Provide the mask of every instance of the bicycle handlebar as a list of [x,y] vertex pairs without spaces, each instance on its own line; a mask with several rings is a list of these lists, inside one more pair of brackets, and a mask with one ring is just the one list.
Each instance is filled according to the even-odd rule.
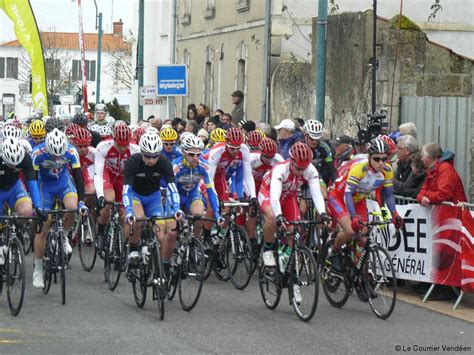
[[217,222],[213,219],[207,218],[203,216],[185,215],[184,218],[191,221],[207,221],[215,223]]
[[33,217],[28,217],[17,215],[2,215],[4,216],[0,216],[0,220],[36,220],[37,218],[38,217],[32,216]]
[[69,210],[67,209],[54,209],[50,210],[43,210],[41,211],[47,214],[53,215],[54,214],[71,213],[76,213],[80,210],[76,209]]
[[250,203],[248,202],[223,202],[221,203],[223,207],[231,207],[229,208],[236,207],[249,207],[250,205]]

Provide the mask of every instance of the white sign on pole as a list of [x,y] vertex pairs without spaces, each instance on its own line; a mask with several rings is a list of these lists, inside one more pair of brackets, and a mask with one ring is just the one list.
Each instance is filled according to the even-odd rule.
[[64,95],[60,96],[60,101],[62,105],[73,105],[75,102],[75,96],[73,95]]
[[140,105],[161,105],[164,103],[163,102],[162,98],[158,97],[156,93],[156,86],[143,86],[145,87],[140,87]]

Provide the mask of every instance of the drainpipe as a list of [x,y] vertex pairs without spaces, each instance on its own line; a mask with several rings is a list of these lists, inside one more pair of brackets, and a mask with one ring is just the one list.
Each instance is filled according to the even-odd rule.
[[316,114],[315,118],[324,124],[325,114],[325,94],[326,72],[326,60],[327,38],[327,31],[328,0],[319,0],[318,7],[317,32],[317,47],[316,70]]

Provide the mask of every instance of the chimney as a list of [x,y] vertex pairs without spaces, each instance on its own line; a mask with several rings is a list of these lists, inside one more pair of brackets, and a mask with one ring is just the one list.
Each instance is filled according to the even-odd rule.
[[121,19],[117,22],[113,22],[113,34],[116,36],[122,36],[123,34],[123,23]]

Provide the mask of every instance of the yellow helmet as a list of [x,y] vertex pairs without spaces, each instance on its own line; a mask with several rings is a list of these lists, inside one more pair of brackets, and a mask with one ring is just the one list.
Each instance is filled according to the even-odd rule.
[[177,141],[178,139],[178,134],[174,129],[170,128],[163,128],[160,133],[160,137],[162,141]]
[[266,136],[265,131],[264,133],[261,129],[257,128],[255,131],[259,132],[262,137],[263,138],[261,139],[266,138]]
[[46,135],[45,124],[42,119],[35,119],[37,120],[33,120],[29,126],[29,131],[30,135],[34,138],[42,138]]
[[224,129],[220,128],[215,128],[217,129],[212,130],[210,134],[210,140],[214,141],[215,142],[225,142],[226,138],[226,132]]

